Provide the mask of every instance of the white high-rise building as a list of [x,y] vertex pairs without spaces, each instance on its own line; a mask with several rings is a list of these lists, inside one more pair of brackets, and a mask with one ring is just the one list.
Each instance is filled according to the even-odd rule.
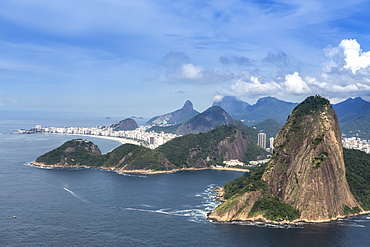
[[258,136],[258,141],[257,145],[263,148],[264,149],[266,149],[266,134],[264,133],[259,133]]
[[270,137],[269,140],[270,144],[269,142],[269,147],[270,153],[273,153],[274,147],[274,137]]
[[269,147],[272,148],[274,148],[274,137],[270,137],[269,139],[270,143]]

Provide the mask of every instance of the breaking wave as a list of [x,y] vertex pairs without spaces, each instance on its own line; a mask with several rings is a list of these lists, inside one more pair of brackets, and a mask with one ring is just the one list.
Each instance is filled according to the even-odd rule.
[[207,218],[207,213],[215,208],[219,203],[219,202],[214,201],[215,191],[213,193],[214,185],[210,185],[201,193],[193,195],[195,197],[200,197],[201,199],[200,203],[193,208],[185,209],[175,209],[171,208],[155,209],[150,209],[150,205],[143,205],[143,208],[138,208],[126,207],[128,208],[112,207],[114,208],[118,208],[122,210],[129,211],[138,211],[142,212],[162,214],[180,217],[187,217],[189,221],[197,223],[206,223],[210,221]]

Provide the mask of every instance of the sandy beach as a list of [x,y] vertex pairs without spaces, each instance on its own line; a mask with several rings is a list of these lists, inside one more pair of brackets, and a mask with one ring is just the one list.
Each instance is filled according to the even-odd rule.
[[120,142],[122,144],[130,144],[141,145],[141,143],[135,140],[131,139],[122,138],[118,137],[103,136],[93,135],[75,134],[57,133],[46,133],[49,134],[67,135],[76,136],[82,136],[93,137],[106,139]]

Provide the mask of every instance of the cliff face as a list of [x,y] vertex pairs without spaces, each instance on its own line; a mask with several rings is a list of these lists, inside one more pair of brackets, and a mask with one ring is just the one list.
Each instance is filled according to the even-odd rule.
[[[340,131],[336,114],[329,101],[319,96],[312,96],[297,106],[290,115],[286,123],[279,132],[274,143],[275,148],[273,156],[262,175],[245,175],[235,180],[231,181],[225,185],[225,193],[233,196],[209,214],[209,218],[218,221],[245,220],[267,219],[281,222],[295,219],[305,221],[325,221],[354,213],[363,212],[363,210],[352,194],[346,179],[346,171],[344,162]],[[279,210],[273,208],[278,206]]]
[[301,212],[301,219],[312,221],[318,221],[331,219],[343,214],[345,205],[351,208],[356,207],[360,207],[350,191],[346,178],[342,144],[341,139],[341,134],[338,125],[338,120],[335,112],[327,100],[318,96],[308,98],[294,109],[287,122],[277,136],[274,143],[275,147],[275,153],[263,178],[268,184],[270,191],[284,202],[292,205]]

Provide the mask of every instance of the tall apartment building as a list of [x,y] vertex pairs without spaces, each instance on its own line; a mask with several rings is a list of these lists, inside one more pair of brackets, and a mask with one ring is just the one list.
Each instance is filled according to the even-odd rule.
[[257,145],[258,145],[264,149],[266,149],[266,134],[264,133],[259,133],[258,136],[258,140]]

